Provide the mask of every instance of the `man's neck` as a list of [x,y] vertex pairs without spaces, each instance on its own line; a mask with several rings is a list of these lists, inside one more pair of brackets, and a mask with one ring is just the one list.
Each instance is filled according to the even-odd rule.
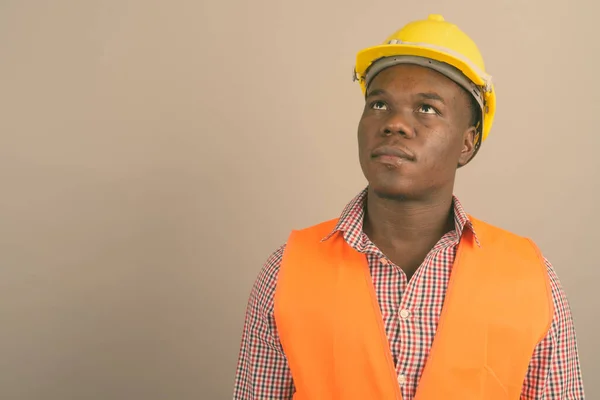
[[366,211],[363,230],[377,246],[380,243],[386,247],[394,247],[409,244],[419,247],[433,246],[443,235],[454,228],[453,197],[451,193],[428,201],[419,201],[388,199],[379,197],[369,189],[367,197]]

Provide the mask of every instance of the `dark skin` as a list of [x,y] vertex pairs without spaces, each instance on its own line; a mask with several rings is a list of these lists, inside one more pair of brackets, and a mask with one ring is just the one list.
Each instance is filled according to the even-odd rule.
[[472,124],[471,101],[468,94],[457,84],[438,72],[415,65],[402,64],[385,69],[374,78],[367,89],[365,107],[358,128],[359,157],[362,170],[369,184],[365,219],[363,228],[365,233],[390,260],[404,271],[409,279],[422,263],[429,252],[443,235],[455,227],[452,209],[453,190],[457,168],[466,164],[474,153],[477,130]]

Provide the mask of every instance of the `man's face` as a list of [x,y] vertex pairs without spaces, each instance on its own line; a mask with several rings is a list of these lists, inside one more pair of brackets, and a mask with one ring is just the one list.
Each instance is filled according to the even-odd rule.
[[472,127],[469,95],[458,85],[443,75],[430,69],[414,65],[401,64],[383,70],[373,80],[367,90],[365,108],[358,127],[359,158],[362,170],[372,190],[380,196],[388,198],[427,199],[441,190],[452,191],[457,166],[466,164],[473,152],[476,129]]

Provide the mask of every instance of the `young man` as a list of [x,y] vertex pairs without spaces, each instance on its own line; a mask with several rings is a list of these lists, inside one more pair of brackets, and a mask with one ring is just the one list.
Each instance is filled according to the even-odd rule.
[[584,399],[575,332],[569,306],[553,268],[531,241],[487,224],[467,215],[453,194],[456,170],[470,162],[490,131],[495,111],[495,92],[476,45],[463,31],[436,14],[425,20],[411,22],[381,44],[358,53],[355,74],[367,99],[358,129],[359,160],[369,186],[349,203],[339,218],[291,234],[287,242],[271,256],[257,278],[249,300],[234,391],[234,399],[382,399],[427,400]]

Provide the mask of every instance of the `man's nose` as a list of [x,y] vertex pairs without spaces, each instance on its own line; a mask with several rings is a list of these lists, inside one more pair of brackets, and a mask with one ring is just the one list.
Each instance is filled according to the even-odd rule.
[[399,134],[405,137],[409,138],[414,137],[414,130],[413,126],[410,122],[411,117],[407,111],[398,111],[390,113],[382,126],[381,131],[382,135],[389,136],[393,134]]

